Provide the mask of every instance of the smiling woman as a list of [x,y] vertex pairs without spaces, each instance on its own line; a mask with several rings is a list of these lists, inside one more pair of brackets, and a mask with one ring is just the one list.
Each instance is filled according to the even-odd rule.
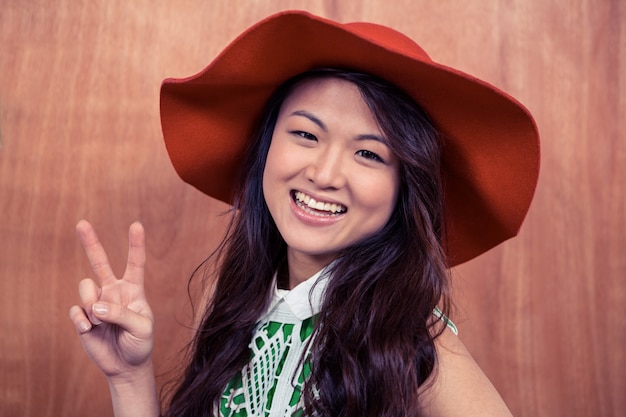
[[[474,78],[432,62],[420,47],[399,33],[379,25],[360,23],[343,25],[301,12],[286,12],[269,18],[245,32],[201,74],[182,80],[165,80],[161,93],[163,132],[173,163],[183,178],[212,196],[226,200],[234,205],[226,237],[212,258],[218,262],[217,282],[189,350],[184,374],[174,391],[165,416],[418,416],[507,416],[507,407],[455,335],[449,322],[448,267],[477,255],[510,236],[522,221],[536,183],[537,135],[531,116],[522,106],[498,90]],[[70,313],[88,353],[107,375],[117,416],[158,414],[151,360],[153,334],[152,315],[143,293],[143,228],[133,225],[127,274],[115,281],[93,229],[82,221],[78,230],[102,288],[87,280],[81,284],[82,307],[74,306]],[[472,216],[468,224],[481,226],[479,236],[463,226],[462,217]],[[509,187],[491,188],[516,183],[515,192]],[[495,157],[499,164],[483,163]],[[460,207],[457,192],[465,196]]]
[[340,251],[378,232],[388,221],[395,207],[399,186],[399,164],[394,154],[382,140],[373,140],[383,136],[375,119],[355,84],[329,75],[319,75],[299,83],[284,102],[278,116],[267,156],[263,179],[264,197],[272,217],[287,246],[287,261],[291,288],[309,277],[332,261]]

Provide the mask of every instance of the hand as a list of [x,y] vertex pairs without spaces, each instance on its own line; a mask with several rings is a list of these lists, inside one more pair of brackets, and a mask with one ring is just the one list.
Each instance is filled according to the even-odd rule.
[[154,341],[154,317],[145,297],[144,282],[144,269],[146,256],[144,228],[137,222],[132,224],[129,229],[129,249],[126,269],[121,279],[116,278],[111,268],[106,254],[93,228],[87,221],[81,220],[76,227],[77,232],[99,284],[90,279],[83,279],[78,286],[82,306],[75,305],[70,308],[70,317],[78,332],[85,351],[109,379],[122,378],[132,378],[133,373],[152,366],[151,357]]

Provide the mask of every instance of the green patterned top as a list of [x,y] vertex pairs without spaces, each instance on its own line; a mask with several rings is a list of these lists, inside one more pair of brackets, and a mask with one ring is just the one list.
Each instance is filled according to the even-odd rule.
[[[251,359],[248,365],[228,383],[220,400],[219,409],[220,416],[227,417],[298,416],[302,414],[301,395],[304,382],[310,373],[310,368],[299,360],[313,331],[314,317],[319,311],[328,277],[320,271],[316,274],[290,291],[277,289],[267,312],[258,323],[250,345]],[[319,280],[318,286],[314,284]]]
[[[319,313],[328,277],[322,270],[290,291],[277,289],[267,312],[258,322],[250,345],[251,357],[249,364],[227,384],[219,403],[219,417],[297,417],[303,414],[301,398],[304,383],[311,371],[306,362],[302,363],[301,358],[313,331],[315,316]],[[433,313],[438,317],[445,319],[438,309]],[[448,326],[456,333],[456,327],[448,320]]]

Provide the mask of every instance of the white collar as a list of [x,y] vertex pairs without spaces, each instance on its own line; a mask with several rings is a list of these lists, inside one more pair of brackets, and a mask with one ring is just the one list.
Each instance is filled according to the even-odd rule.
[[267,316],[281,301],[285,302],[293,314],[300,320],[305,320],[319,313],[321,309],[325,291],[328,282],[329,274],[327,273],[327,266],[309,278],[299,284],[291,290],[279,289],[276,283],[276,273],[274,277],[274,292],[272,300],[266,313],[263,317]]

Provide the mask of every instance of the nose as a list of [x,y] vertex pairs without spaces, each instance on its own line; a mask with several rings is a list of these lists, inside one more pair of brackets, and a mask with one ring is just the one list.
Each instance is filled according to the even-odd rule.
[[315,154],[311,159],[307,167],[305,172],[307,179],[321,189],[338,189],[344,186],[346,182],[346,161],[343,160],[341,151],[335,149],[329,148]]

